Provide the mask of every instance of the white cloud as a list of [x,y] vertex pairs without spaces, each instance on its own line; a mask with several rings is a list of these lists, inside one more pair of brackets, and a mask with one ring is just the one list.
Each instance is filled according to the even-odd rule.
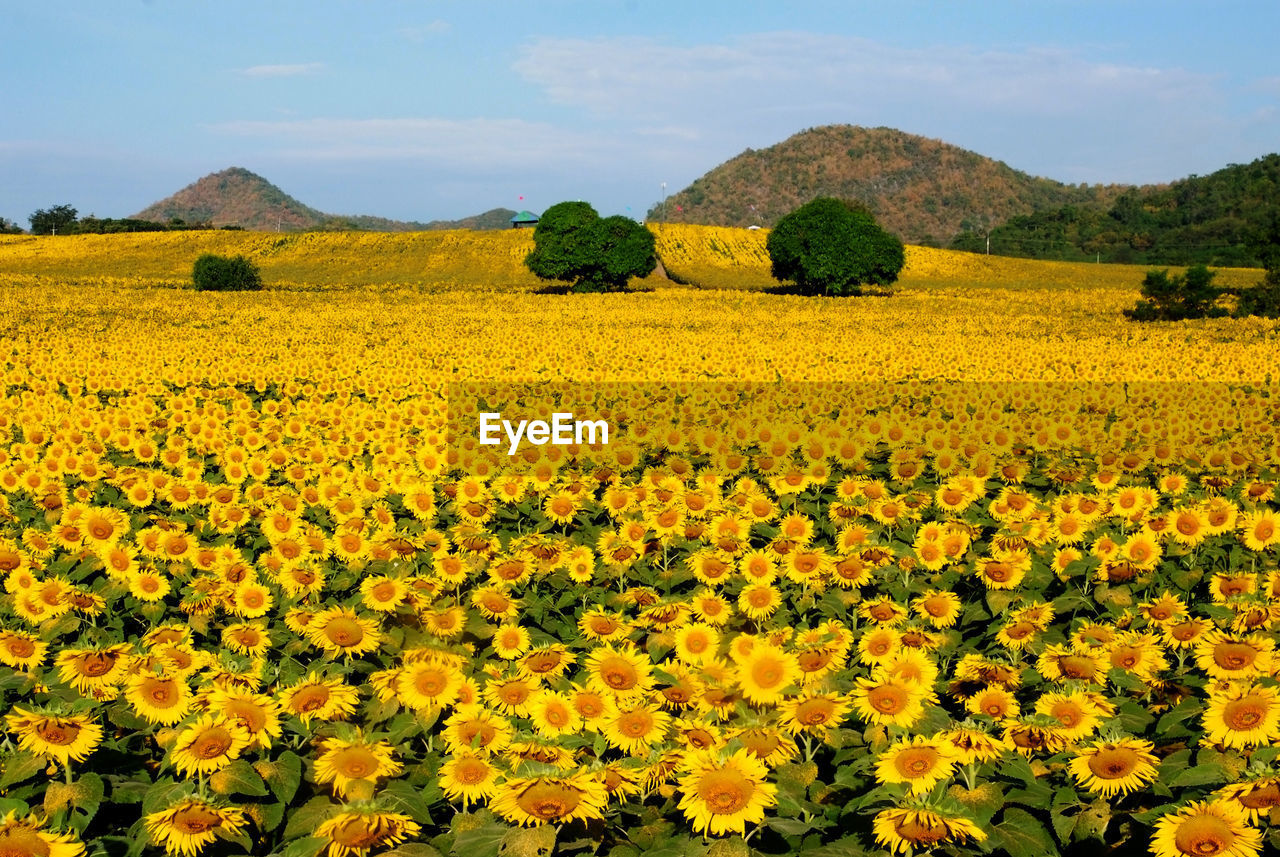
[[325,69],[325,64],[318,62],[295,64],[272,64],[251,66],[240,71],[242,75],[248,77],[284,77],[308,75],[317,73]]
[[[777,141],[808,126],[837,123],[885,125],[944,139],[1001,159],[1018,168],[1069,181],[1170,180],[1189,159],[1195,169],[1214,161],[1213,135],[1243,117],[1228,117],[1222,78],[1173,67],[1153,67],[1098,61],[1075,51],[1041,47],[996,52],[956,46],[896,47],[863,38],[802,32],[775,32],[744,36],[717,43],[679,45],[650,38],[538,39],[524,45],[513,68],[556,104],[579,108],[594,118],[651,127],[696,128],[704,150],[725,154]],[[1112,149],[1110,157],[1093,157],[1101,144]],[[1071,170],[1075,163],[1093,163],[1094,167]]]

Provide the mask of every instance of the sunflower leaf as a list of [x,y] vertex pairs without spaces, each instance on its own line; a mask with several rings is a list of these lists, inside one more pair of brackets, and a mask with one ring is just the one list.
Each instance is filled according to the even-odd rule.
[[1053,838],[1039,821],[1027,811],[1017,808],[1007,808],[1004,812],[1002,822],[994,827],[993,846],[1004,849],[1011,857],[1045,857],[1059,853],[1053,842]]
[[268,793],[268,789],[262,777],[257,773],[249,762],[241,759],[233,762],[217,774],[219,781],[215,789],[225,794],[239,794],[253,796],[264,796]]
[[5,788],[25,780],[45,769],[46,763],[40,756],[24,751],[19,751],[13,754],[0,759],[0,766],[3,770],[3,775],[0,775],[0,788]]

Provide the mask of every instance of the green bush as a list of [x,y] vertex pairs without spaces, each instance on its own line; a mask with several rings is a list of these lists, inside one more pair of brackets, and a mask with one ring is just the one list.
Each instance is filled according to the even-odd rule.
[[534,248],[524,260],[530,271],[542,279],[570,282],[575,292],[622,291],[632,277],[645,277],[657,264],[654,236],[644,227],[630,218],[617,215],[601,219],[593,207],[584,202],[566,201],[552,206],[541,216],[533,234]]
[[1280,318],[1280,267],[1268,271],[1263,281],[1252,287],[1242,289],[1239,293],[1239,298],[1235,315],[1239,317],[1252,316],[1261,316],[1269,318]]
[[244,256],[238,256],[229,258],[212,254],[204,254],[198,258],[194,265],[192,277],[195,289],[199,291],[255,291],[263,288],[260,272],[255,264]]
[[802,293],[814,295],[859,295],[863,285],[887,286],[895,282],[905,262],[905,251],[901,241],[880,227],[866,206],[822,196],[796,209],[779,220],[767,239],[766,248],[770,256],[772,274],[777,280],[794,282]]
[[1170,276],[1168,270],[1148,270],[1142,285],[1143,299],[1132,309],[1123,311],[1128,318],[1139,321],[1174,321],[1210,317],[1220,317],[1227,314],[1225,309],[1214,305],[1222,291],[1211,284],[1215,274],[1202,264],[1188,268],[1185,274]]

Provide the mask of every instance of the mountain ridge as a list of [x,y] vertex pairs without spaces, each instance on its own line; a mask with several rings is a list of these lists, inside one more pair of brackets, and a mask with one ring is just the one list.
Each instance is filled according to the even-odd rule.
[[261,176],[245,168],[236,166],[209,174],[131,216],[135,219],[158,222],[208,223],[216,227],[235,226],[257,231],[298,231],[320,229],[340,230],[345,229],[394,232],[468,228],[473,229],[495,229],[508,227],[515,210],[498,208],[457,220],[402,221],[369,215],[338,215],[326,213],[300,202]]
[[871,128],[849,125],[829,125],[806,129],[766,149],[748,149],[708,171],[649,211],[650,219],[728,226],[771,226],[786,213],[818,195],[860,200],[870,208],[882,225],[910,243],[945,244],[965,230],[988,229],[1017,215],[1065,205],[1107,205],[1132,185],[1072,185],[1027,174],[1004,163],[946,142],[884,127]]

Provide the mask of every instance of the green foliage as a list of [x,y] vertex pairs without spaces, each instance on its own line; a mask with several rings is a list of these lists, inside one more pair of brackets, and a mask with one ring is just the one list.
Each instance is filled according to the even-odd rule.
[[4,218],[0,218],[0,234],[21,234],[23,231],[21,227],[14,222]]
[[[1172,265],[1204,264],[1225,267],[1270,267],[1261,250],[1268,244],[1255,240],[1258,233],[1266,230],[1268,218],[1280,193],[1280,154],[1271,154],[1246,165],[1231,165],[1207,176],[1192,176],[1165,186],[1127,189],[1109,205],[1098,203],[1059,205],[1013,218],[990,231],[991,253],[1041,259]],[[950,243],[953,249],[983,252],[987,234],[978,228],[960,234]]]
[[1170,275],[1168,270],[1149,270],[1142,284],[1142,294],[1144,298],[1133,309],[1124,311],[1126,316],[1136,321],[1175,321],[1226,315],[1226,310],[1213,305],[1222,292],[1211,284],[1215,274],[1202,265],[1190,267],[1183,275]]
[[623,291],[631,278],[647,276],[657,264],[653,234],[630,218],[617,215],[601,219],[593,208],[585,202],[566,201],[554,205],[543,214],[534,230],[534,249],[527,256],[525,262],[530,271],[541,279],[571,282],[574,292]]
[[1241,290],[1235,314],[1239,317],[1250,316],[1261,316],[1269,318],[1280,318],[1280,268],[1268,271],[1262,282],[1255,286]]
[[904,248],[900,240],[879,227],[871,213],[863,206],[828,197],[819,197],[783,217],[767,238],[766,245],[772,264],[771,273],[776,279],[793,281],[804,294],[857,295],[865,284],[887,286],[895,282],[905,262]]
[[194,264],[192,278],[196,291],[254,291],[263,289],[261,277],[257,266],[247,258],[239,255],[230,258],[207,253],[199,257]]
[[63,204],[54,206],[49,209],[39,209],[29,216],[32,233],[38,235],[56,234],[60,233],[65,234],[76,221],[77,217],[77,210],[72,206]]

